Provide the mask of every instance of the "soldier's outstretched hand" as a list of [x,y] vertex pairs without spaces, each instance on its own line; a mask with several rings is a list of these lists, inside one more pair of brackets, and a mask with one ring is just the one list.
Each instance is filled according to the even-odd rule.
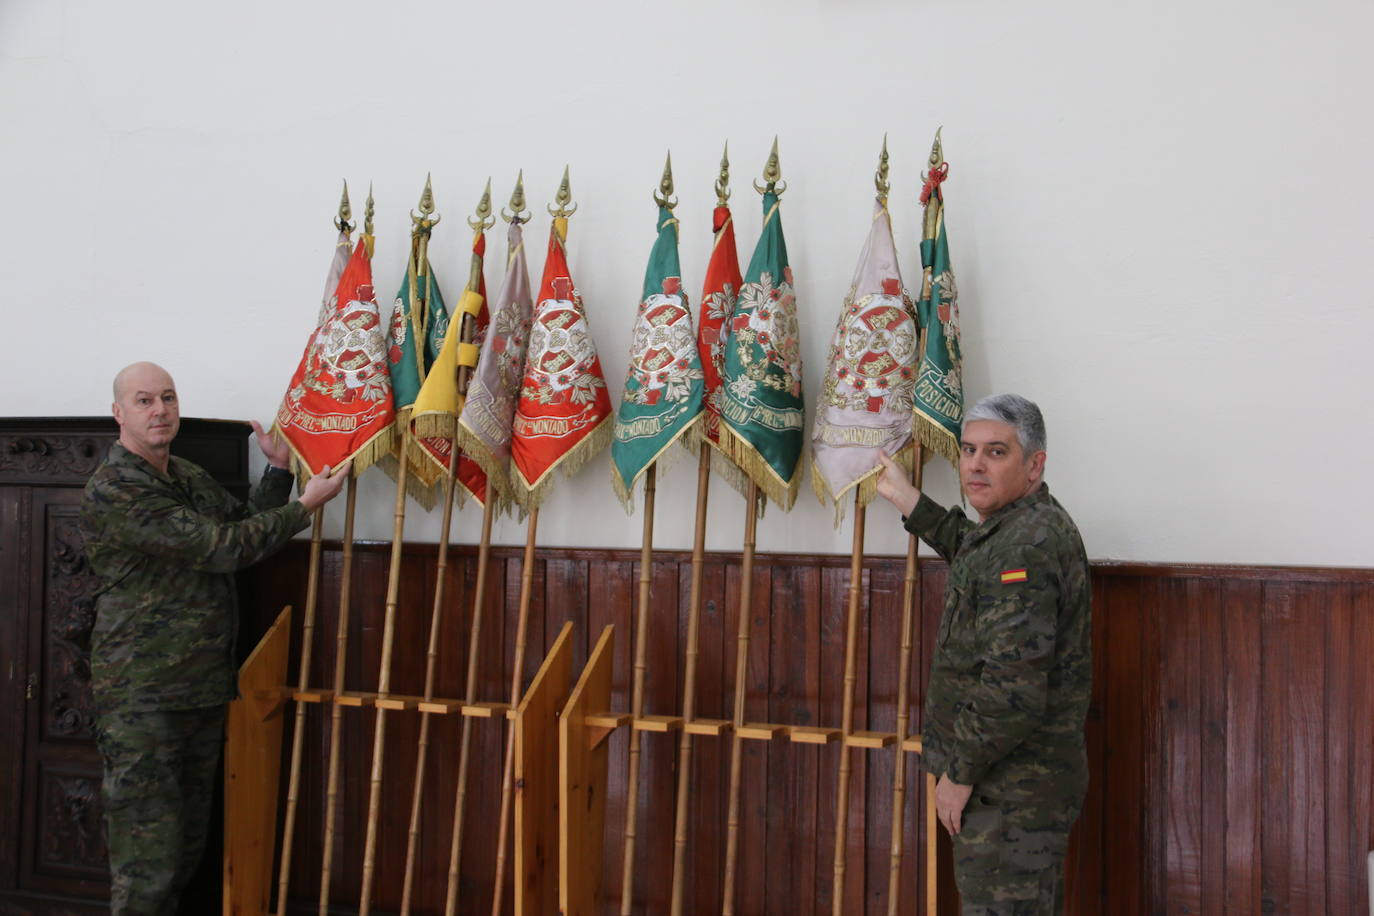
[[884,451],[879,451],[879,460],[883,471],[877,482],[877,492],[895,506],[903,516],[910,515],[920,498],[920,491],[911,483],[909,473],[896,462]]
[[299,500],[306,509],[312,512],[337,496],[351,472],[351,461],[332,471],[327,464],[320,473],[311,477],[302,490]]
[[258,421],[252,419],[250,423],[253,429],[259,447],[269,464],[275,467],[290,470],[290,450],[285,440],[279,440],[264,429]]

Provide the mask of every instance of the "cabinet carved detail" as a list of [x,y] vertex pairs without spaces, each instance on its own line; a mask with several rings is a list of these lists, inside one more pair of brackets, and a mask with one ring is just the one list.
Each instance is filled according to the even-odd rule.
[[89,643],[95,620],[95,596],[99,581],[89,568],[77,524],[75,506],[55,509],[49,513],[47,540],[47,581],[45,614],[49,645],[46,655],[45,688],[46,731],[50,737],[94,739],[94,722],[90,694]]
[[91,474],[102,459],[109,440],[90,436],[12,436],[0,436],[0,476],[35,476],[45,478],[84,478]]
[[99,873],[105,870],[107,857],[98,774],[57,773],[50,771],[44,775],[42,815],[45,822],[40,832],[42,839],[42,868],[87,869]]

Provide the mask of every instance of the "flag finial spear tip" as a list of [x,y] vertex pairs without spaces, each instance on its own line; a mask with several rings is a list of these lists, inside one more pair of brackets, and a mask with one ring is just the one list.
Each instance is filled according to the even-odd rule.
[[573,202],[570,190],[569,168],[566,164],[560,185],[555,197],[556,209],[553,205],[548,206],[548,211],[553,217],[566,219],[574,214],[578,206],[577,204],[568,205]]
[[425,186],[418,205],[418,213],[412,210],[412,219],[418,229],[425,230],[431,229],[441,221],[442,216],[433,216],[435,210],[430,173],[427,172]]
[[344,178],[342,193],[338,209],[338,213],[334,221],[335,226],[342,232],[350,232],[356,224],[350,222],[352,214],[348,193],[347,182]]
[[781,174],[778,149],[778,140],[775,136],[767,163],[763,173],[763,182],[762,186],[756,179],[754,183],[755,190],[762,194],[771,192],[780,196],[787,188],[786,182],[781,181]]
[[725,144],[718,177],[715,183],[715,189],[718,197],[717,206],[726,206],[730,197],[729,180],[728,139]]
[[496,218],[492,215],[491,204],[491,179],[488,177],[484,191],[477,207],[475,217],[468,220],[470,227],[476,231],[481,232],[493,225]]
[[934,139],[928,164],[931,169],[938,168],[944,160],[941,136],[942,126],[937,128]]
[[887,137],[885,132],[878,168],[875,174],[874,180],[878,198],[885,206],[890,188],[888,180],[889,164],[889,156],[887,148]]
[[370,236],[373,235],[373,223],[375,211],[375,204],[372,183],[369,181],[369,190],[365,205],[364,224],[364,233]]
[[503,208],[501,216],[508,223],[520,224],[528,221],[531,213],[525,209],[526,205],[525,194],[523,186],[523,170],[521,169],[518,174],[517,180],[509,201],[509,212]]
[[671,162],[671,151],[669,151],[667,157],[659,188],[654,195],[654,199],[662,208],[672,211],[678,202],[673,196],[674,186]]

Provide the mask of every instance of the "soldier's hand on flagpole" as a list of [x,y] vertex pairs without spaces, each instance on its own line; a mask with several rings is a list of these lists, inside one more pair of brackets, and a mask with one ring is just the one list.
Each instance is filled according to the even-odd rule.
[[302,490],[299,500],[306,509],[312,512],[337,496],[351,472],[351,460],[332,472],[328,464],[323,468],[322,472],[311,477]]
[[259,448],[271,466],[288,470],[290,469],[290,452],[288,444],[284,440],[279,440],[264,429],[258,421],[252,419],[250,423],[253,429]]
[[904,517],[910,515],[920,499],[920,491],[912,485],[909,473],[896,462],[884,451],[879,451],[880,466],[884,469],[877,482],[877,492],[895,506]]

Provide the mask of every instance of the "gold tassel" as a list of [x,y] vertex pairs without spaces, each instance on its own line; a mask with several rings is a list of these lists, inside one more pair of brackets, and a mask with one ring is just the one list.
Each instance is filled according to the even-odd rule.
[[452,439],[456,425],[453,413],[436,411],[418,414],[413,417],[412,428],[416,438],[437,438]]

